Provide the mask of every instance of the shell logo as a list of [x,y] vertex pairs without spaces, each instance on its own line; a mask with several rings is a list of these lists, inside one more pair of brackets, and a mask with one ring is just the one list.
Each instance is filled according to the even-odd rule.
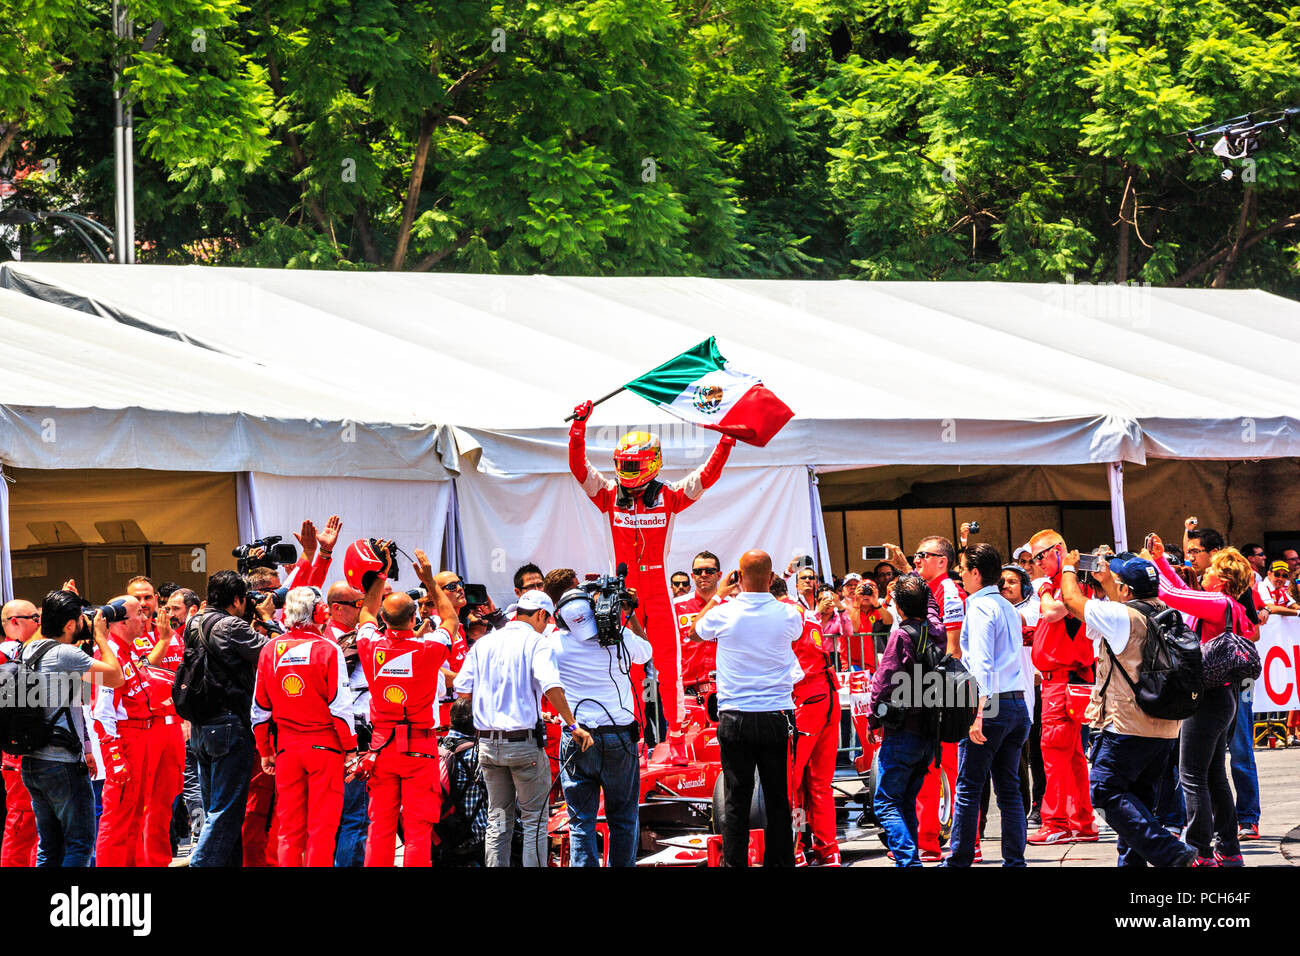
[[387,702],[395,704],[401,704],[405,703],[407,699],[407,695],[405,691],[402,687],[395,685],[391,685],[385,689],[383,696]]
[[822,646],[822,636],[820,630],[814,627],[811,632],[811,638],[815,646],[820,649]]
[[288,674],[282,681],[282,688],[287,695],[291,697],[296,697],[301,695],[305,685],[301,677],[295,674]]

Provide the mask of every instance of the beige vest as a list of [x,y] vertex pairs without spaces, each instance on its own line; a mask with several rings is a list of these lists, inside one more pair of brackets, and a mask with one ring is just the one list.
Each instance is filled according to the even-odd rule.
[[[1112,733],[1142,737],[1171,739],[1178,736],[1181,722],[1177,720],[1155,719],[1139,708],[1132,688],[1121,674],[1112,674],[1113,662],[1110,651],[1102,645],[1097,662],[1096,678],[1086,717],[1095,732],[1109,728]],[[1130,638],[1123,651],[1116,656],[1130,677],[1136,682],[1147,637],[1147,622],[1137,610],[1130,608]],[[1103,701],[1101,694],[1102,687],[1106,688]],[[1158,610],[1164,606],[1153,601]]]

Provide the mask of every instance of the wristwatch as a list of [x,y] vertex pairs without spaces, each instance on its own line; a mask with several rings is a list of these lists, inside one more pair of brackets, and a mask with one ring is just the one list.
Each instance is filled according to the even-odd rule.
[[564,728],[572,734],[574,732],[578,729],[578,726],[575,722],[574,724],[568,725]]

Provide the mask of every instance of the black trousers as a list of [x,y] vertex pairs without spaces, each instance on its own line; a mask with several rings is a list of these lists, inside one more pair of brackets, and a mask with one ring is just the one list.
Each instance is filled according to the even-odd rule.
[[794,721],[793,711],[745,712],[725,710],[720,713],[718,736],[724,781],[723,864],[729,867],[748,867],[749,822],[756,768],[766,808],[764,866],[794,866],[793,837],[787,786],[790,736]]
[[1185,842],[1197,848],[1202,857],[1211,857],[1216,841],[1221,852],[1228,856],[1239,853],[1235,801],[1227,779],[1226,762],[1227,744],[1237,712],[1239,692],[1236,685],[1208,689],[1202,693],[1196,712],[1184,721],[1180,730],[1179,771],[1187,811],[1187,828]]

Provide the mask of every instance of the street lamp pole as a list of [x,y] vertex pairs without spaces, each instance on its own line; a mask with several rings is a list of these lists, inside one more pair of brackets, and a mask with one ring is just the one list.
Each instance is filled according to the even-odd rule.
[[[115,260],[120,263],[135,263],[134,224],[133,131],[133,112],[128,99],[122,93],[122,57],[119,51],[115,51],[114,83],[115,217]],[[133,26],[124,0],[113,0],[112,13],[115,37],[118,41],[133,38]]]

